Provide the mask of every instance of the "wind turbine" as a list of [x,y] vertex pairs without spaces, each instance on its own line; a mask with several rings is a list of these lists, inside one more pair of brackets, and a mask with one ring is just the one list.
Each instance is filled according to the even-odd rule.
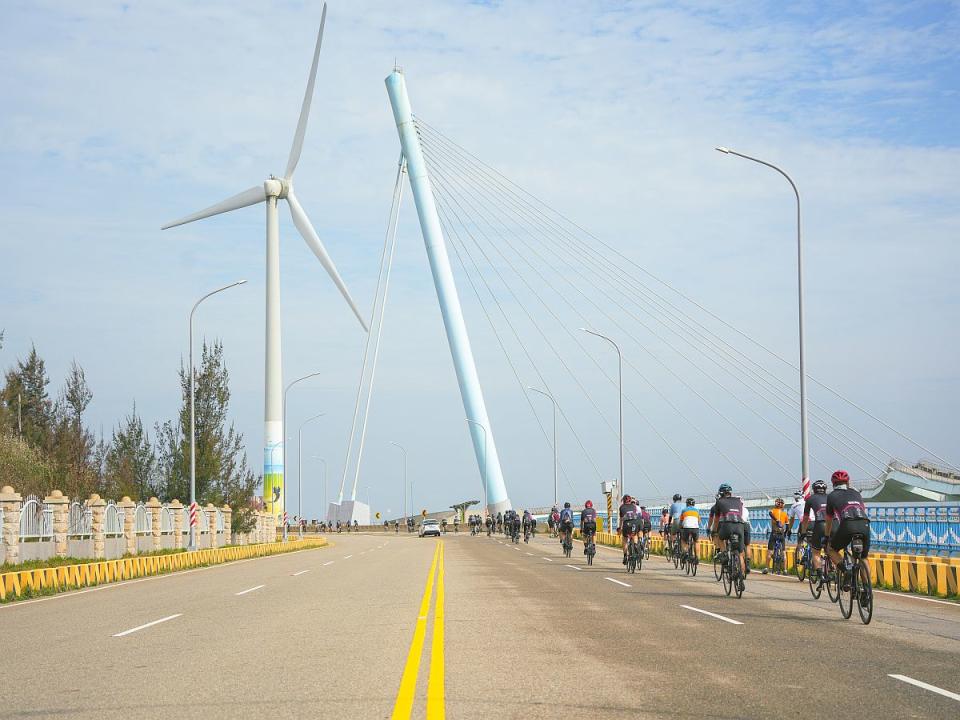
[[283,503],[284,464],[283,459],[284,437],[282,403],[283,383],[282,379],[279,260],[279,222],[277,206],[279,200],[286,200],[295,226],[309,247],[326,270],[364,329],[368,328],[339,273],[294,193],[293,176],[301,154],[314,89],[327,9],[325,2],[303,102],[284,177],[270,176],[263,184],[250,188],[216,204],[163,226],[167,229],[260,203],[266,203],[266,301],[264,455],[264,499],[268,510],[275,519],[282,521],[285,510]]

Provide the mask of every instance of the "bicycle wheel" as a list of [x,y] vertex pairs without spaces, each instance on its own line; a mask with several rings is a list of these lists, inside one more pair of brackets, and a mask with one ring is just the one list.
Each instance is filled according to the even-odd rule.
[[690,562],[688,563],[688,567],[692,567],[691,575],[695,577],[696,576],[699,563],[699,559],[695,551],[692,556]]
[[848,569],[844,564],[841,568],[838,574],[838,604],[840,608],[841,614],[844,619],[849,619],[852,613],[854,601],[855,589],[855,581],[852,569]]
[[822,593],[822,583],[817,579],[816,574],[812,569],[808,576],[809,588],[814,599],[819,599]]
[[649,539],[645,539],[644,544],[644,550],[643,554],[645,560],[649,560],[650,556],[650,544]]
[[869,624],[872,618],[873,612],[873,597],[872,584],[867,564],[858,559],[857,568],[856,596],[859,614],[864,625]]
[[679,568],[681,560],[679,546],[675,544],[672,547],[671,553],[675,569]]
[[727,563],[722,566],[721,575],[722,582],[725,594],[729,596],[733,588],[734,580],[731,574],[732,570],[732,566],[728,558]]
[[831,561],[825,568],[824,572],[828,572],[832,574],[832,580],[830,576],[828,576],[825,582],[827,587],[828,596],[831,602],[836,603],[839,598],[839,586],[837,573],[837,569],[833,565]]
[[716,581],[720,582],[723,569],[723,567],[721,563],[719,554],[715,550],[713,561],[713,569]]
[[808,546],[802,550],[799,544],[795,556],[795,566],[799,583],[803,582],[810,571],[809,567],[811,559]]

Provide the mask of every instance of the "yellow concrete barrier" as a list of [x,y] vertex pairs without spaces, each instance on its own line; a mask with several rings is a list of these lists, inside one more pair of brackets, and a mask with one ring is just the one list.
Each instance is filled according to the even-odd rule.
[[[868,559],[872,577],[876,586],[896,590],[946,597],[960,595],[960,558],[951,558],[872,552]],[[766,539],[759,539],[749,546],[748,557],[753,567],[767,567],[768,557]],[[701,539],[698,543],[698,556],[702,561],[712,562],[714,551],[713,542]],[[596,539],[597,544],[617,547],[621,545],[619,535],[605,532],[597,532]],[[659,534],[652,532],[649,537],[651,553],[663,554],[664,541]],[[794,546],[787,546],[785,566],[788,572],[794,569]],[[574,534],[579,537],[578,529]]]
[[8,572],[0,574],[0,602],[17,599],[27,595],[41,594],[166,573],[194,567],[218,564],[238,560],[271,555],[328,545],[325,537],[299,539],[283,543],[267,543],[217,548],[163,555],[124,558],[71,565]]

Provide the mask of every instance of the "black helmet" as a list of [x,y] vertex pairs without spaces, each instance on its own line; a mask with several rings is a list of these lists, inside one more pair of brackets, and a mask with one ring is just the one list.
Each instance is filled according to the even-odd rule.
[[693,497],[689,497],[686,501],[686,505],[691,507],[695,505],[695,500]]
[[814,481],[813,488],[813,492],[816,494],[826,494],[827,490],[826,482],[822,480]]
[[676,502],[680,501],[682,498],[681,494],[677,493],[673,495],[673,501]]
[[568,510],[571,506],[570,502],[565,502],[564,504],[564,508]]
[[732,494],[732,487],[727,483],[722,483],[718,489],[718,494],[721,496],[729,495]]

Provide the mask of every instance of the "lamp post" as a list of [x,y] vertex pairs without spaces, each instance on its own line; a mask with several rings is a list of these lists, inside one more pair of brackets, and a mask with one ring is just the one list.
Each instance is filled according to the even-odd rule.
[[782,169],[771,163],[721,146],[714,149],[720,152],[749,160],[775,170],[788,181],[795,195],[796,203],[797,265],[798,289],[798,314],[800,397],[801,451],[802,475],[802,489],[805,496],[810,493],[807,406],[805,360],[805,343],[803,261],[801,223],[801,205],[799,191],[792,178]]
[[[314,372],[295,379],[288,384],[284,390],[282,404],[282,432],[281,436],[285,445],[287,439],[286,432],[286,419],[287,395],[291,388],[302,381],[322,374],[319,372]],[[283,529],[283,541],[287,540],[286,496],[286,483],[284,477],[282,492],[283,518],[282,517]]]
[[202,296],[193,306],[189,315],[189,349],[188,353],[189,359],[190,383],[190,517],[189,550],[197,550],[197,541],[195,525],[196,515],[196,503],[195,450],[196,440],[195,417],[195,378],[193,360],[193,316],[199,305],[205,300],[213,295],[246,283],[246,280],[241,280],[216,289]]
[[[403,484],[402,489],[405,526],[407,523],[408,515],[407,514],[407,450],[400,444],[393,441],[389,441],[390,444],[400,449],[403,454]],[[411,503],[412,501],[412,490],[411,492]]]
[[619,346],[614,340],[607,336],[598,332],[585,328],[579,328],[585,332],[608,341],[616,349],[618,356],[619,431],[619,459],[620,475],[616,492],[616,498],[618,502],[624,486],[624,443],[623,420],[623,362],[621,350]]
[[475,425],[483,431],[484,435],[484,453],[483,476],[484,502],[484,511],[485,515],[489,513],[488,500],[488,491],[487,487],[488,483],[487,470],[487,434],[486,429],[483,424],[469,418],[465,418],[468,424]]
[[548,392],[529,386],[528,390],[535,392],[548,398],[552,402],[553,408],[553,448],[554,460],[553,464],[554,484],[554,507],[558,502],[558,457],[557,434],[557,403],[553,395]]
[[304,426],[310,422],[325,415],[326,413],[322,412],[309,418],[301,423],[298,429],[298,515],[300,519],[300,525],[302,525],[303,518],[302,507],[302,431]]

